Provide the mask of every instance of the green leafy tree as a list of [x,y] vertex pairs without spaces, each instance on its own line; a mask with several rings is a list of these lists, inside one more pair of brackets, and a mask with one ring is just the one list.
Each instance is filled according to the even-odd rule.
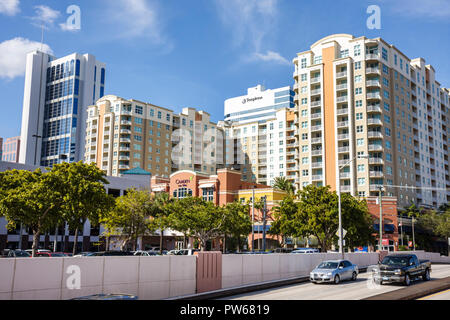
[[275,235],[281,235],[283,238],[284,243],[286,237],[292,237],[297,235],[297,229],[296,222],[297,222],[296,218],[299,209],[297,204],[292,196],[287,196],[278,205],[273,208],[273,219],[272,226],[269,233]]
[[70,228],[75,231],[75,237],[73,250],[73,254],[76,254],[78,238],[78,231],[82,229],[88,219],[93,226],[98,225],[100,217],[110,212],[114,204],[114,198],[106,193],[104,185],[110,183],[106,180],[104,172],[99,169],[95,164],[86,164],[79,162],[77,163],[67,163],[57,164],[53,166],[51,173],[57,176],[61,184],[62,203],[60,209]]
[[160,230],[160,254],[162,254],[163,244],[164,230],[170,227],[170,221],[169,217],[170,213],[168,210],[168,204],[172,202],[168,193],[157,193],[153,198],[151,209],[151,214],[152,218],[150,222],[150,228],[154,230]]
[[286,177],[277,177],[275,178],[274,179],[274,183],[273,187],[280,190],[284,191],[289,194],[287,195],[294,196],[295,190],[294,186],[290,180],[286,179]]
[[172,229],[176,230],[196,239],[199,243],[202,251],[206,250],[207,241],[220,237],[223,233],[223,228],[226,216],[225,209],[217,206],[211,202],[205,201],[203,199],[194,197],[183,198],[185,199],[176,200],[167,206],[170,213],[169,218]]
[[134,250],[136,250],[139,237],[143,236],[154,230],[151,224],[150,218],[152,211],[152,201],[150,191],[144,191],[133,189],[128,189],[126,195],[120,197],[116,199],[116,203],[114,209],[108,214],[101,217],[100,221],[105,227],[105,234],[107,237],[116,236],[122,241],[121,247],[122,251],[131,241]]
[[[237,239],[237,252],[240,248],[242,234],[246,236],[251,232],[252,226],[252,222],[249,213],[250,208],[248,204],[243,204],[239,202],[235,201],[226,205],[224,208],[225,212],[225,220],[223,225],[224,239],[225,240],[227,235],[231,235],[233,238]],[[224,243],[224,251],[225,249],[225,242]]]
[[33,235],[32,255],[34,258],[38,246],[41,233],[48,230],[61,220],[61,215],[59,210],[63,201],[63,197],[61,191],[62,187],[60,179],[54,172],[49,172],[43,173],[39,168],[33,172],[22,170],[17,170],[7,171],[0,173],[0,216],[4,216],[8,222],[7,229],[15,229],[20,223],[32,229]]

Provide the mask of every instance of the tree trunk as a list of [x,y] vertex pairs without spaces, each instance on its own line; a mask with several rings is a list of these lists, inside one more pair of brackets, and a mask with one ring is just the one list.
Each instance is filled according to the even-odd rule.
[[162,255],[163,247],[163,241],[164,231],[161,227],[160,230],[160,255]]
[[240,242],[241,238],[240,240],[240,235],[238,235],[237,240],[237,252],[240,252]]
[[78,226],[75,231],[75,234],[73,248],[73,256],[77,255],[76,254],[77,245],[78,237]]
[[32,257],[35,257],[36,255],[37,248],[39,241],[40,234],[40,230],[33,230],[33,238],[32,253]]
[[55,229],[55,237],[54,241],[53,252],[56,252],[57,250],[57,246],[58,230],[58,224]]
[[225,233],[223,240],[223,254],[227,253],[226,252],[226,235]]

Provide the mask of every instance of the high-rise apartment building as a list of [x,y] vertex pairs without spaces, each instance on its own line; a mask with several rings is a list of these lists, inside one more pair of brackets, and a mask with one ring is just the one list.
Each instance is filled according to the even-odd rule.
[[6,138],[3,142],[3,144],[0,140],[0,149],[2,150],[0,153],[0,157],[1,161],[8,162],[19,162],[20,148],[20,137],[14,137],[10,138]]
[[[335,34],[315,42],[308,51],[302,52],[294,59],[295,69],[294,75],[295,83],[296,120],[299,140],[298,188],[309,184],[330,185],[336,191],[340,185],[340,191],[361,197],[376,196],[382,185],[385,195],[398,197],[398,206],[403,207],[413,202],[423,205],[437,206],[450,200],[450,195],[446,191],[450,186],[448,167],[449,107],[449,90],[442,87],[435,77],[435,69],[421,58],[411,60],[397,48],[380,38],[371,39],[344,34]],[[306,141],[299,138],[307,135]],[[358,158],[363,155],[369,158]]]
[[229,99],[225,101],[225,121],[218,123],[225,131],[225,161],[227,165],[239,165],[243,180],[272,185],[275,177],[287,177],[295,180],[295,173],[298,169],[295,159],[297,152],[298,141],[295,135],[296,128],[294,124],[295,117],[294,110],[294,93],[289,86],[276,89],[266,90],[263,86],[259,85],[248,89],[247,95]]
[[[131,169],[140,168],[152,173],[153,176],[169,177],[173,171],[188,169],[211,174],[216,172],[218,158],[222,157],[222,147],[216,142],[217,126],[211,121],[208,113],[190,108],[184,108],[181,114],[176,114],[172,110],[132,99],[128,100],[112,95],[108,95],[98,100],[95,105],[89,106],[87,111],[85,152],[84,161],[88,163],[94,162],[109,175],[117,176]],[[207,132],[214,133],[208,137]],[[207,135],[209,140],[204,140]]]
[[100,62],[92,55],[88,54],[82,55],[75,53],[62,58],[58,58],[39,51],[35,51],[27,54],[22,121],[20,162],[25,164],[49,166],[64,161],[71,162],[83,160],[86,128],[86,108],[104,95],[105,85],[105,64]]

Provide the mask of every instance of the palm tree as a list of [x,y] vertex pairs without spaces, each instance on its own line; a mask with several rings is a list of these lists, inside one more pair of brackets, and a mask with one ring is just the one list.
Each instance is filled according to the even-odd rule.
[[413,250],[415,250],[415,240],[414,223],[414,219],[418,217],[422,214],[422,210],[419,208],[413,203],[407,208],[404,209],[406,209],[405,212],[408,216],[412,218],[412,227],[413,245]]
[[285,177],[277,177],[274,179],[274,183],[273,187],[280,190],[287,192],[289,195],[293,196],[294,194],[294,187],[291,181],[286,179]]

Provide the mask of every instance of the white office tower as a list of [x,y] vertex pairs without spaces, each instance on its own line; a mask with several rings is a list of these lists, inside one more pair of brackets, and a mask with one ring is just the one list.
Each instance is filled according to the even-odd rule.
[[93,55],[87,54],[82,55],[75,53],[62,58],[57,58],[39,51],[35,51],[27,54],[21,137],[20,163],[34,165],[51,166],[56,163],[65,162],[73,162],[82,160],[84,155],[87,111],[87,107],[93,104],[104,95],[105,79],[105,64],[98,61]]

